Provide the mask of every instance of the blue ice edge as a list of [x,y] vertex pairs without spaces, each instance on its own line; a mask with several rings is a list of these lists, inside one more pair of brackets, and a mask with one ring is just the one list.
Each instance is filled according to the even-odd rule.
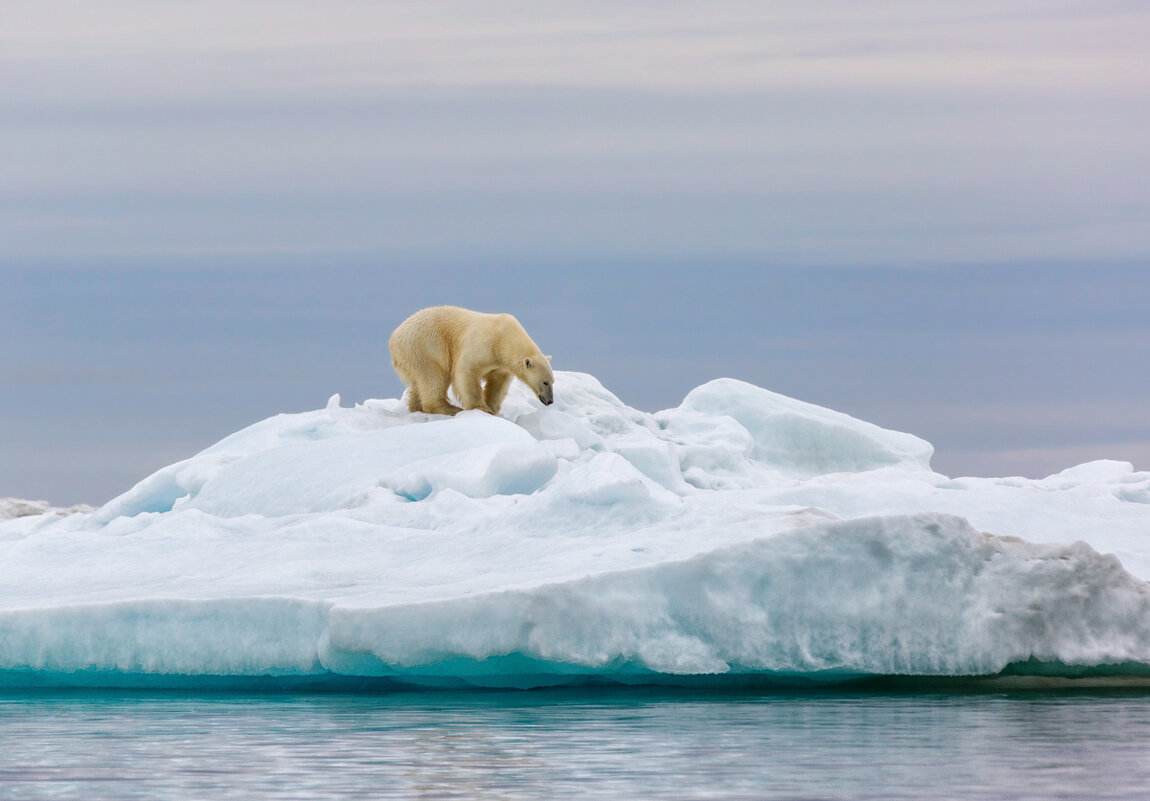
[[519,589],[377,607],[340,606],[329,601],[278,596],[123,599],[109,602],[0,610],[0,688],[119,688],[199,690],[512,689],[584,686],[647,686],[726,689],[843,687],[882,681],[896,687],[966,683],[1119,683],[1150,687],[1150,586],[1125,572],[1115,557],[1099,554],[1084,544],[1040,545],[979,534],[960,518],[924,515],[829,523],[657,565]]
[[141,672],[93,668],[71,671],[18,668],[0,669],[0,691],[71,690],[168,690],[197,692],[306,693],[377,693],[415,691],[505,691],[509,690],[662,688],[670,690],[701,690],[722,692],[831,691],[878,689],[897,692],[1020,689],[1127,689],[1150,690],[1150,664],[1129,663],[1082,666],[1032,658],[1010,664],[997,673],[973,675],[874,674],[835,669],[804,672],[734,671],[721,674],[664,674],[625,662],[595,672],[576,665],[548,662],[520,654],[510,654],[481,660],[453,659],[409,670],[399,669],[385,675],[354,675],[326,671],[311,673],[204,675]]

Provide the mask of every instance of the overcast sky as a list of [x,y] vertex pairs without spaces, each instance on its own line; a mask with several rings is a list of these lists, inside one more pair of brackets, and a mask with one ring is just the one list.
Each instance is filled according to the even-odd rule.
[[6,0],[0,17],[0,494],[99,503],[154,470],[269,414],[320,407],[336,391],[348,402],[400,393],[385,350],[391,328],[422,304],[449,302],[516,313],[561,369],[591,371],[630,405],[651,410],[677,404],[692,386],[728,374],[934,441],[936,469],[949,474],[1043,475],[1091,458],[1123,458],[1150,470],[1150,148],[1150,9],[1143,2],[744,2],[687,3],[75,2]]

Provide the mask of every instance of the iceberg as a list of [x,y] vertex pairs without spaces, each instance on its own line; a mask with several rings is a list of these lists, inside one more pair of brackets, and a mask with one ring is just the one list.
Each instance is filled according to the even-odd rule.
[[873,679],[982,679],[1009,676],[1148,680],[1150,667],[1150,475],[1124,462],[1093,462],[1044,478],[951,478],[931,471],[929,442],[732,379],[718,379],[692,390],[678,407],[651,414],[630,408],[587,373],[559,372],[554,405],[543,408],[523,387],[515,387],[498,418],[476,411],[448,417],[408,413],[402,399],[371,400],[346,408],[335,395],[322,410],[270,417],[154,474],[99,508],[58,509],[11,500],[0,503],[0,687],[392,687],[535,687],[592,683],[741,686],[751,683],[806,685]]

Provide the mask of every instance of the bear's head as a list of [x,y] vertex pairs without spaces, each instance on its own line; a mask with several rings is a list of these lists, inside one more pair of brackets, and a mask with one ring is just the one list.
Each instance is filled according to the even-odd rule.
[[538,353],[521,358],[519,365],[518,377],[533,390],[541,402],[545,405],[551,405],[553,401],[553,391],[554,377],[550,364],[550,357]]

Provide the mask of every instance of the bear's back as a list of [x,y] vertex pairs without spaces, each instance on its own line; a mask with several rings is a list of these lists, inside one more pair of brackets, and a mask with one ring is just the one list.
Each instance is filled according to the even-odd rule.
[[517,343],[529,338],[517,319],[509,313],[485,313],[457,306],[443,305],[421,309],[410,316],[394,331],[390,340],[393,350],[396,346],[419,349],[438,346],[455,350],[477,330],[483,331],[482,339],[492,342],[511,341]]

